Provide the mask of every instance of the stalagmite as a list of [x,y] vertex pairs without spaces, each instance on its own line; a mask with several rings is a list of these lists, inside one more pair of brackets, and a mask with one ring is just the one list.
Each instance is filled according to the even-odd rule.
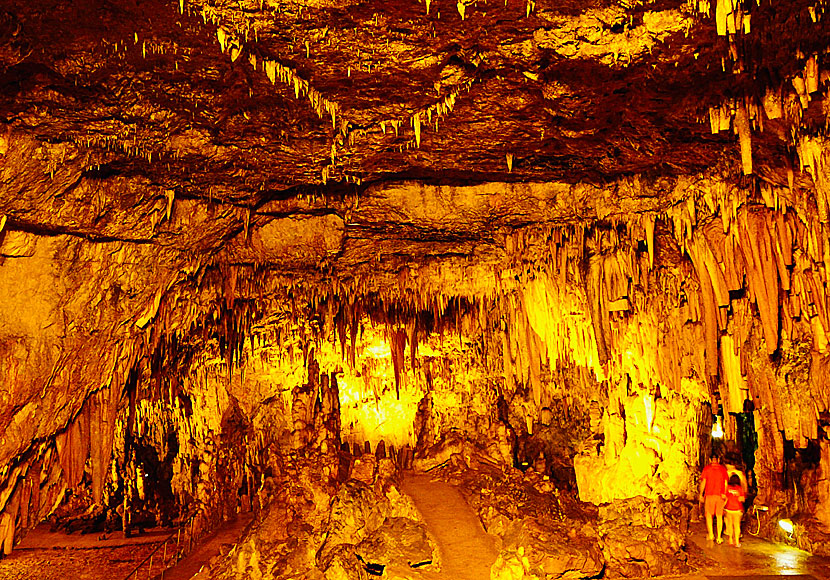
[[2,544],[2,553],[6,555],[10,555],[13,549],[15,525],[14,516],[4,511],[0,517],[0,544]]

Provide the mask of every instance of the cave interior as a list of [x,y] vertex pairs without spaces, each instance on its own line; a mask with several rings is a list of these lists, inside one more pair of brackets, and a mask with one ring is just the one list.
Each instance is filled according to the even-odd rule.
[[[137,533],[159,525],[208,532],[240,513],[252,517],[234,549],[210,562],[208,577],[350,580],[402,566],[411,574],[440,568],[438,549],[402,482],[407,473],[424,473],[458,487],[497,546],[492,579],[653,577],[695,570],[685,536],[697,516],[698,477],[712,452],[747,473],[748,504],[768,507],[761,534],[817,554],[830,554],[830,219],[830,75],[825,0],[95,0],[4,0],[0,6],[0,553],[7,555],[40,523],[64,533]],[[780,518],[795,526],[782,538]]]

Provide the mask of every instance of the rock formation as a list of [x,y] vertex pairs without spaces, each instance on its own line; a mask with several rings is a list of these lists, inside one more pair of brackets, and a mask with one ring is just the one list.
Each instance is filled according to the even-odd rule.
[[[239,511],[255,511],[256,523],[239,545],[212,568],[216,576],[351,578],[372,566],[441,566],[428,532],[399,489],[401,470],[413,467],[457,479],[502,545],[492,578],[664,575],[684,567],[683,543],[700,466],[713,448],[751,470],[751,488],[773,517],[794,516],[800,545],[819,551],[830,524],[827,427],[830,422],[830,265],[828,147],[828,29],[823,3],[719,0],[521,1],[142,0],[138,2],[7,0],[0,9],[0,453],[0,544],[7,555],[28,529],[47,519],[68,530],[176,524],[196,513],[206,530]],[[670,530],[663,545],[650,537],[656,527]],[[510,496],[544,500],[507,505]],[[486,476],[507,482],[489,488]]]

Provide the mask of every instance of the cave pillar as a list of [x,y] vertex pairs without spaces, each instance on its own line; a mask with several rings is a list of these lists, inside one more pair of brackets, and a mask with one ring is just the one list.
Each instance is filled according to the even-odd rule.
[[2,552],[5,556],[11,554],[13,545],[15,526],[14,518],[10,513],[3,512],[0,521],[0,543],[2,546]]

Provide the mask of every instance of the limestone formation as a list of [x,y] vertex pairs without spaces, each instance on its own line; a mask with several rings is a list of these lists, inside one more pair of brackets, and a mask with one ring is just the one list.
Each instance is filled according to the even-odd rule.
[[487,528],[501,543],[492,578],[661,575],[686,567],[685,536],[700,468],[713,450],[749,471],[752,501],[772,507],[768,518],[793,517],[798,545],[820,552],[830,531],[830,371],[830,229],[828,21],[823,3],[686,0],[612,2],[400,0],[148,0],[140,2],[6,0],[0,12],[0,547],[6,556],[29,530],[43,521],[62,531],[136,534],[153,525],[181,526],[200,538],[238,513],[253,513],[252,528],[206,572],[218,578],[355,578],[389,569],[414,577],[440,569],[440,553],[400,482],[408,469],[431,473],[463,487]]

